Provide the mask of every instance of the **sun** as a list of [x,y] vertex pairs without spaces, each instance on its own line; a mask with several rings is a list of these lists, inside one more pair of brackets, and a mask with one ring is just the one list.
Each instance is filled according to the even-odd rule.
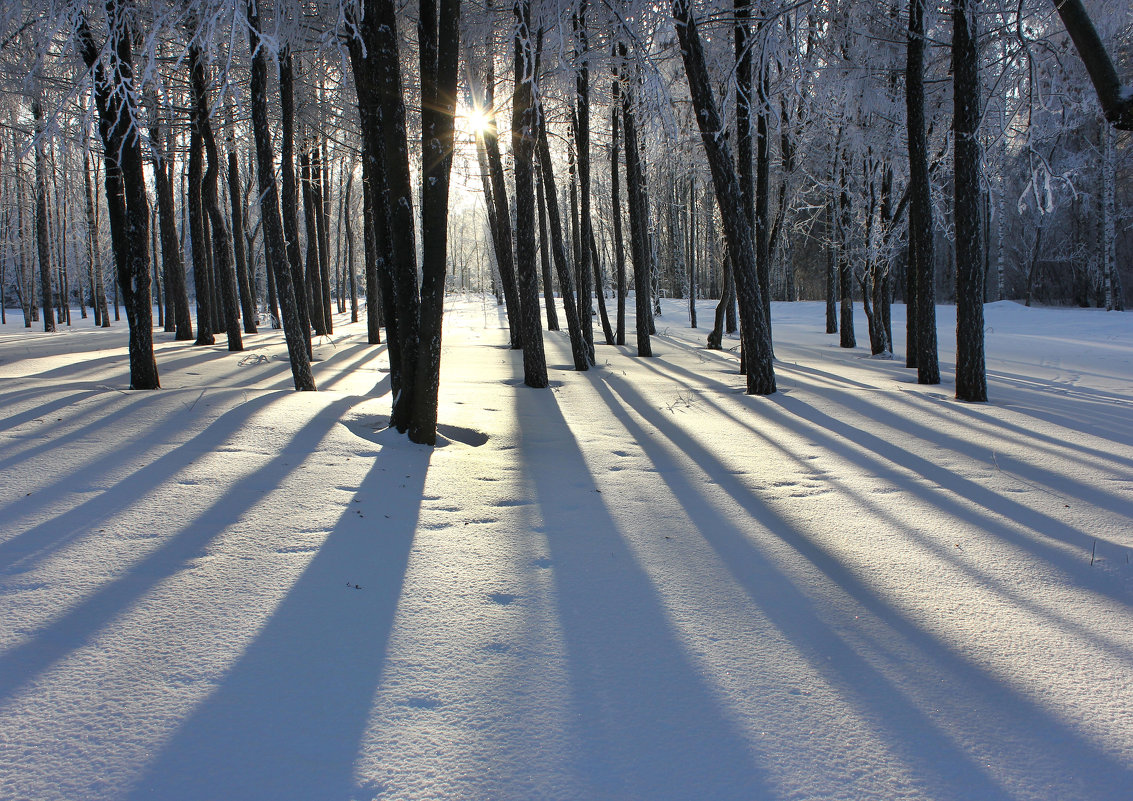
[[463,116],[466,130],[475,135],[480,136],[493,127],[493,121],[490,109],[477,107],[466,109]]

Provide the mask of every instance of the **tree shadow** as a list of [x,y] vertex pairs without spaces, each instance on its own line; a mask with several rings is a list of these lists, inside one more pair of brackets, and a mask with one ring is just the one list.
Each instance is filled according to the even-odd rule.
[[[988,799],[1014,797],[987,769],[986,754],[996,754],[1000,774],[1034,786],[1064,787],[1063,797],[1121,797],[1133,776],[1133,771],[1044,708],[966,658],[898,610],[822,546],[779,516],[704,446],[648,402],[623,379],[607,375],[595,378],[596,388],[629,433],[646,452],[707,543],[712,546],[742,588],[825,679],[853,702],[884,736],[888,747],[949,796]],[[778,569],[752,538],[712,510],[662,442],[685,454],[758,524],[823,576],[826,589],[845,594],[851,605],[820,603]],[[650,432],[626,412],[629,407],[657,432]],[[779,400],[779,405],[801,406],[789,398]],[[862,621],[851,613],[861,609],[868,613]]]
[[518,390],[517,411],[521,434],[518,454],[539,504],[552,567],[556,601],[567,654],[575,742],[579,748],[570,769],[586,787],[581,798],[776,798],[756,749],[737,730],[697,667],[692,663],[661,606],[655,587],[620,533],[577,445],[551,449],[548,444],[576,443],[552,393]]
[[[295,450],[306,453],[312,451],[356,399],[342,399],[322,410],[292,438],[291,442],[266,464],[238,479],[212,506],[135,563],[122,575],[110,580],[72,607],[37,629],[28,639],[0,655],[0,700],[8,697],[90,640],[94,635],[164,580],[184,569],[187,562],[199,556],[214,538],[262,497],[256,490],[267,481],[278,482],[287,472]],[[271,398],[267,396],[248,402],[225,414],[196,437],[171,451],[98,498],[108,512],[125,508],[223,442],[231,432],[244,423],[255,410],[269,405]],[[52,523],[31,529],[20,536],[38,546],[35,552],[40,558],[48,547],[59,547],[59,537],[45,546],[37,542],[55,530]],[[81,505],[67,514],[83,517],[91,512]],[[59,523],[59,529],[70,534],[74,525]]]
[[[385,667],[387,649],[415,533],[431,450],[397,441],[391,433],[356,492],[354,500],[270,616],[215,689],[183,722],[127,796],[132,799],[269,798],[350,799],[360,790],[353,769],[374,696]],[[341,407],[327,412],[327,424],[341,416]]]

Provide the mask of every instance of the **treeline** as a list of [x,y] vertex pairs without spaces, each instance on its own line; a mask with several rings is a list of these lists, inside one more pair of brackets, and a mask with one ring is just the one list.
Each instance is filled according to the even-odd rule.
[[[955,302],[974,333],[982,301],[1006,298],[1123,308],[1130,233],[1130,92],[1116,76],[1129,74],[1133,29],[1127,4],[1031,1],[932,6],[921,0],[690,3],[422,0],[413,8],[387,0],[241,0],[56,2],[24,0],[0,11],[4,135],[0,137],[0,294],[48,327],[67,320],[72,304],[105,326],[124,309],[131,328],[131,386],[157,388],[152,326],[206,346],[222,334],[233,351],[263,321],[284,328],[297,389],[313,389],[310,337],[332,333],[334,310],[366,314],[370,342],[387,341],[395,396],[392,423],[421,442],[434,438],[445,286],[493,290],[507,309],[512,345],[523,350],[526,383],[547,385],[541,328],[557,329],[562,308],[578,370],[595,362],[595,345],[626,342],[626,303],[633,289],[636,352],[649,356],[660,297],[719,298],[708,346],[721,347],[724,332],[740,330],[749,392],[774,392],[771,300],[827,299],[827,328],[854,347],[853,304],[865,304],[873,352],[896,351],[887,309],[894,299],[910,304],[905,361],[927,382],[937,381],[934,302]],[[479,202],[450,204],[451,186],[478,191]],[[982,376],[982,332],[969,363]]]

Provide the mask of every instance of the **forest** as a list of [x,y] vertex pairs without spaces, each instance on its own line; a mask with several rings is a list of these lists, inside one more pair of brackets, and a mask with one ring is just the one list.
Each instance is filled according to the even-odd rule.
[[[222,334],[233,352],[261,324],[285,329],[296,389],[312,389],[310,337],[332,333],[332,311],[364,308],[371,343],[388,338],[395,399],[391,423],[421,443],[435,438],[443,296],[449,290],[492,292],[506,309],[513,348],[523,347],[527,385],[545,385],[540,303],[551,331],[560,327],[552,297],[562,298],[577,369],[595,363],[595,326],[606,345],[624,344],[627,297],[635,302],[637,351],[647,357],[661,298],[687,298],[693,327],[697,298],[719,298],[708,346],[739,330],[749,393],[774,392],[771,301],[826,300],[826,329],[854,348],[853,305],[863,304],[872,354],[899,352],[924,384],[938,382],[935,303],[958,305],[958,398],[984,400],[981,303],[999,300],[1123,309],[1132,215],[1129,75],[1133,30],[1125,3],[958,3],[953,7],[890,3],[690,4],[528,2],[501,4],[358,2],[8,2],[1,18],[7,107],[0,156],[1,307],[21,306],[26,326],[69,324],[72,304],[105,326],[125,312],[131,331],[131,387],[159,387],[150,324],[205,346]],[[905,334],[891,330],[890,305],[897,300],[911,309]]]
[[1133,783],[1133,316],[1123,313],[1133,282],[1133,11],[1126,0],[781,0],[4,0],[0,19],[0,797],[41,801],[714,800],[725,801],[1127,801]]

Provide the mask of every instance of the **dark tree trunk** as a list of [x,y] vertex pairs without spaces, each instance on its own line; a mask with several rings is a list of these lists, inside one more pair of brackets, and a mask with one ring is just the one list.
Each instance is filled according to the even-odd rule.
[[314,332],[317,336],[326,336],[329,332],[326,326],[326,308],[328,301],[323,295],[323,287],[321,276],[317,214],[317,202],[313,188],[310,151],[304,148],[299,155],[301,190],[303,199],[304,221],[306,232],[306,249],[304,278],[309,311]]
[[256,147],[258,184],[260,192],[261,222],[267,265],[274,271],[276,287],[295,386],[296,390],[315,390],[315,383],[310,365],[309,330],[300,316],[285,241],[274,174],[273,150],[267,110],[267,57],[261,37],[257,0],[249,0],[247,10],[252,58],[250,92],[253,131]]
[[420,333],[416,382],[409,436],[415,442],[432,445],[436,440],[440,378],[444,293],[447,270],[447,232],[450,174],[454,141],[454,122],[457,96],[460,0],[441,0],[439,10],[436,0],[421,0],[419,7],[420,72],[422,97],[422,274],[420,313]]
[[1123,130],[1133,130],[1133,96],[1119,79],[1112,61],[1083,5],[1082,0],[1058,0],[1054,4],[1086,68],[1107,120],[1117,128]]
[[380,256],[375,231],[375,218],[371,192],[370,165],[371,158],[364,149],[363,156],[363,179],[362,190],[363,212],[363,241],[365,260],[365,283],[368,342],[374,344],[381,344],[381,328],[384,322],[384,294],[379,273],[379,260],[383,263],[382,271],[388,285],[388,272],[384,267],[384,259]]
[[627,50],[623,43],[619,43],[619,57],[622,64],[622,118],[625,141],[625,154],[632,257],[634,265],[636,332],[638,356],[651,357],[650,325],[652,321],[652,311],[650,307],[650,287],[652,255],[648,232],[648,207],[644,195],[642,171],[633,103],[633,98],[625,71],[626,67]]
[[[228,187],[231,211],[232,239],[238,289],[245,333],[254,335],[257,331],[257,318],[255,286],[251,278],[248,255],[245,248],[244,215],[238,157],[235,146],[235,131],[228,131]],[[229,110],[230,125],[234,124]]]
[[881,251],[876,260],[872,285],[874,313],[878,317],[881,349],[878,353],[893,352],[893,347],[890,311],[890,280],[892,259],[891,250],[893,227],[892,192],[893,182],[893,171],[889,156],[885,156],[880,191],[881,196],[879,215],[879,223],[881,230]]
[[132,120],[131,110],[137,108],[134,81],[128,8],[122,7],[122,0],[106,0],[111,50],[108,65],[104,62],[85,20],[79,22],[78,41],[86,65],[94,74],[94,93],[99,115],[106,170],[106,190],[116,262],[116,274],[124,296],[130,334],[129,341],[131,389],[156,389],[160,387],[152,340],[152,308],[150,304],[149,235],[149,215],[139,133]]
[[728,248],[734,263],[734,270],[741,320],[741,339],[746,358],[747,393],[752,394],[772,394],[776,389],[770,336],[758,282],[752,230],[743,211],[742,197],[733,159],[727,142],[718,136],[724,125],[717,108],[698,31],[691,14],[690,0],[673,0],[672,7],[691,95],[706,154],[711,170]]
[[957,0],[953,10],[954,128],[955,132],[954,161],[955,190],[954,194],[957,259],[957,324],[956,399],[981,403],[987,400],[984,348],[983,298],[985,281],[979,213],[980,191],[980,150],[978,138],[980,103],[978,74],[979,64],[976,24],[976,0]]
[[[308,359],[312,356],[311,337],[312,316],[305,287],[302,256],[299,243],[298,218],[299,192],[296,184],[294,150],[294,74],[293,61],[289,47],[285,46],[278,56],[279,88],[281,103],[281,159],[280,166],[282,201],[282,221],[290,272],[300,324],[305,336]],[[277,290],[281,287],[277,280]]]
[[546,221],[546,205],[542,181],[536,180],[537,214],[538,220],[540,262],[548,331],[560,331],[554,296],[550,249],[550,244]]
[[697,328],[697,313],[696,308],[697,292],[696,247],[695,174],[690,170],[689,178],[688,201],[687,211],[688,215],[688,244],[687,248],[689,316],[691,329]]
[[375,286],[368,286],[368,304],[379,307],[367,312],[369,341],[373,344],[380,342],[378,326],[385,325],[392,395],[396,398],[402,394],[402,357],[394,269],[393,240],[386,173],[386,132],[381,122],[383,115],[383,64],[378,62],[382,22],[376,8],[369,8],[361,21],[356,23],[361,35],[347,39],[357,95],[363,146],[363,204],[367,246],[372,252],[372,260],[367,266],[367,280],[377,287],[376,295],[371,293]]
[[150,132],[154,182],[158,213],[162,259],[166,283],[166,331],[172,323],[176,341],[185,341],[193,339],[193,330],[186,283],[186,279],[176,227],[174,195],[172,181],[172,165],[174,156],[172,150],[162,146],[169,142],[159,124],[159,111],[155,100],[151,104],[153,111]]
[[770,158],[768,112],[770,105],[768,94],[768,77],[767,65],[761,61],[757,85],[759,110],[756,117],[756,175],[754,209],[754,225],[758,281],[762,298],[769,341],[773,341],[772,332],[770,271],[772,248],[772,236],[770,228],[769,198],[770,194]]
[[[414,207],[406,124],[406,112],[402,92],[395,3],[391,0],[370,0],[366,4],[366,16],[376,22],[375,27],[363,29],[372,31],[373,37],[370,47],[374,53],[380,114],[380,131],[384,164],[385,194],[388,198],[386,209],[390,247],[398,356],[401,366],[401,388],[395,397],[390,424],[403,433],[409,428],[415,388],[419,341],[420,303],[418,283]],[[389,330],[390,318],[387,313],[387,342],[393,339],[393,333]]]
[[194,125],[190,133],[187,188],[187,205],[197,313],[197,345],[211,345],[215,342],[211,309],[212,297],[203,195],[201,188],[203,175],[203,150],[198,128]]
[[625,345],[626,316],[625,312],[626,288],[625,255],[622,226],[622,206],[620,196],[620,158],[619,154],[620,102],[620,80],[616,75],[613,82],[611,110],[611,191],[616,279],[616,299],[617,303],[615,340],[617,345]]
[[56,327],[52,286],[47,199],[47,186],[45,148],[45,131],[42,107],[38,99],[32,102],[32,111],[35,127],[35,219],[36,239],[39,267],[43,325],[45,332],[56,332]]
[[355,266],[355,247],[353,230],[351,201],[353,181],[353,169],[348,172],[342,206],[342,218],[345,226],[346,252],[346,269],[349,283],[351,314],[351,322],[356,324],[359,320],[359,310]]
[[[729,252],[726,247],[723,259],[722,292],[714,313],[714,325],[707,338],[707,348],[715,350],[722,349],[724,336],[728,313],[734,308],[735,298],[735,285],[733,277],[733,267]],[[733,325],[730,330],[735,330]]]
[[482,136],[488,166],[495,221],[498,236],[496,242],[497,265],[503,290],[511,335],[511,348],[519,348],[523,346],[520,304],[512,246],[512,233],[511,217],[493,107],[492,83],[494,79],[494,70],[489,70],[487,85],[488,93],[486,100],[489,117],[487,126]]
[[[110,327],[110,323],[102,261],[98,221],[95,200],[95,190],[90,177],[91,168],[85,150],[84,155],[84,179],[87,208],[88,244],[93,266],[93,285],[94,301],[97,310],[95,322],[102,327]],[[186,294],[185,301],[186,310],[188,303]],[[25,318],[25,325],[29,325],[29,320]],[[192,338],[191,326],[188,338]],[[184,276],[182,271],[182,286],[184,283]]]
[[850,254],[850,230],[852,219],[846,171],[846,154],[843,154],[839,178],[840,185],[838,203],[839,209],[837,226],[838,278],[840,301],[840,346],[844,348],[852,348],[856,346],[853,316],[853,270]]
[[589,248],[593,273],[595,292],[604,338],[607,345],[615,345],[615,340],[606,305],[604,290],[604,278],[593,230],[590,226],[589,235]]
[[217,310],[216,319],[223,314],[229,351],[238,352],[243,350],[235,274],[232,263],[228,229],[218,198],[219,168],[219,155],[209,118],[209,104],[204,66],[199,50],[191,46],[189,53],[192,72],[195,126],[207,154],[207,167],[202,178],[202,201],[209,218],[213,249],[214,268],[213,273],[217,281],[222,303]]
[[514,7],[516,22],[514,49],[515,88],[512,109],[512,148],[515,178],[516,225],[516,260],[523,345],[524,383],[529,387],[544,388],[548,386],[547,370],[540,322],[535,243],[535,204],[533,180],[533,155],[535,135],[535,54],[532,40],[530,0],[516,0]]
[[539,172],[548,214],[548,226],[552,255],[558,277],[575,369],[581,371],[588,370],[591,363],[583,334],[575,296],[571,271],[567,256],[558,201],[558,196],[553,174],[545,121],[540,103],[537,108]]
[[320,294],[322,301],[323,329],[327,335],[333,334],[333,307],[330,283],[330,262],[328,197],[329,192],[326,179],[326,166],[322,157],[322,148],[313,143],[310,152],[311,188],[319,255],[318,268]]
[[910,245],[914,258],[910,260],[910,268],[916,276],[916,360],[919,384],[939,384],[940,380],[936,340],[933,222],[931,203],[931,178],[929,173],[924,108],[924,61],[926,0],[911,0],[910,7],[906,76],[906,97],[910,166]]

